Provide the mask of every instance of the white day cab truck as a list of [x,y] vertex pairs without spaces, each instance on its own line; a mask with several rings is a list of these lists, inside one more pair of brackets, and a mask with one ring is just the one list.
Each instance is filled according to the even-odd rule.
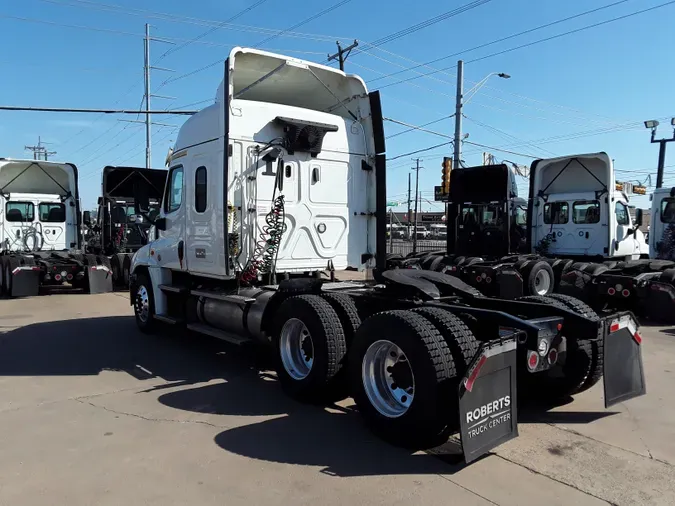
[[[481,166],[452,171],[448,209],[448,239],[446,252],[429,254],[413,259],[395,259],[393,263],[403,266],[419,265],[423,268],[456,275],[486,295],[515,298],[527,295],[535,297],[559,293],[580,298],[595,308],[629,309],[656,320],[667,321],[665,317],[675,314],[674,261],[650,259],[650,249],[641,230],[642,210],[636,210],[634,221],[629,211],[629,196],[616,185],[612,160],[606,153],[591,153],[538,160],[531,165],[529,200],[518,198],[512,170],[505,165]],[[657,225],[657,235],[651,234],[652,241],[661,236]]]
[[[520,386],[547,400],[587,390],[603,378],[607,406],[645,393],[639,329],[630,311],[601,317],[573,298],[548,298],[537,303],[489,298],[452,276],[423,270],[386,270],[386,179],[384,131],[379,93],[369,93],[362,79],[322,65],[252,49],[234,48],[225,63],[224,78],[213,104],[191,117],[180,130],[171,159],[159,217],[153,220],[158,237],[135,252],[131,266],[130,297],[138,327],[145,332],[156,331],[160,325],[178,326],[239,345],[258,344],[271,350],[276,358],[278,379],[286,393],[299,401],[320,403],[351,396],[372,431],[390,442],[410,448],[434,447],[459,430],[465,461],[471,461],[517,434],[517,397]],[[320,272],[350,268],[373,270],[373,281],[343,282],[321,278]],[[147,216],[150,201],[140,186],[135,198],[137,213]]]
[[41,287],[68,285],[93,293],[109,292],[111,288],[109,264],[101,257],[83,254],[79,204],[79,197],[77,168],[73,164],[33,160],[16,160],[4,158],[0,160],[0,285],[2,293],[10,297],[21,297],[38,295]]

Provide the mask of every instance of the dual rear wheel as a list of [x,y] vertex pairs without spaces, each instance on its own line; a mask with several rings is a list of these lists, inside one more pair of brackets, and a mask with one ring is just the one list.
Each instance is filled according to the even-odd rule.
[[458,427],[457,389],[459,382],[478,347],[476,340],[464,323],[449,312],[436,308],[388,311],[375,314],[361,323],[353,299],[340,294],[294,296],[284,301],[278,309],[273,339],[278,357],[278,376],[284,390],[293,397],[304,402],[321,403],[333,401],[351,395],[364,419],[374,432],[384,439],[398,445],[411,448],[431,447],[441,443]]

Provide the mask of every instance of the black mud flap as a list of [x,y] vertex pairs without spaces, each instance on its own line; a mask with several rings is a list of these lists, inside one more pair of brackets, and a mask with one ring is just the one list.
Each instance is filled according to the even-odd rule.
[[22,266],[14,269],[12,273],[11,290],[10,297],[29,297],[39,295],[40,281],[40,268],[32,266]]
[[87,279],[87,285],[88,289],[87,292],[91,294],[96,294],[112,292],[113,288],[112,277],[112,273],[110,269],[102,265],[97,265],[93,266],[85,266]]
[[658,322],[669,324],[675,324],[675,288],[668,283],[657,281],[649,281],[645,289],[645,295],[643,305],[645,316],[651,320]]
[[521,275],[514,269],[506,268],[507,269],[502,269],[498,275],[497,280],[499,288],[499,297],[506,299],[513,300],[523,296],[524,295],[523,280]]
[[516,339],[514,335],[509,337],[483,344],[474,358],[459,388],[459,400],[460,430],[463,453],[467,464],[473,461],[501,444],[518,436],[517,419],[517,408]]
[[629,312],[622,312],[607,319],[604,334],[604,387],[605,407],[607,408],[613,405],[645,394],[646,390],[641,349],[642,340],[636,318]]

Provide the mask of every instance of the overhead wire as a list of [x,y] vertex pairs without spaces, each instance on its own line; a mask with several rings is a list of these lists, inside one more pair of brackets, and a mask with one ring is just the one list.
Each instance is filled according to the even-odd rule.
[[[560,38],[570,35],[609,24],[618,21],[626,19],[674,4],[675,0],[671,0],[664,3],[627,14],[606,20],[598,22],[565,32],[540,39],[496,52],[466,61],[465,63],[473,63],[504,54]],[[418,79],[457,67],[457,64],[440,69],[436,69],[430,72],[420,74],[416,76],[399,80],[382,86],[378,89],[382,89]]]

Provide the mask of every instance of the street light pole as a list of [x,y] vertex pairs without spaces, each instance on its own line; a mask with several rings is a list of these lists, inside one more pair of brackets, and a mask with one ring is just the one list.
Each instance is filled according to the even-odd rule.
[[413,254],[417,253],[417,237],[418,215],[418,210],[419,180],[420,160],[418,157],[416,160],[416,166],[412,170],[416,170],[415,195],[415,202],[414,213],[415,215],[413,233]]
[[460,169],[462,126],[462,112],[464,104],[469,101],[488,80],[491,76],[495,75],[504,79],[509,79],[510,75],[503,73],[494,72],[489,74],[468,91],[468,99],[464,102],[463,79],[463,68],[464,62],[460,59],[457,64],[457,89],[456,98],[455,121],[454,146],[454,154],[453,169]]

